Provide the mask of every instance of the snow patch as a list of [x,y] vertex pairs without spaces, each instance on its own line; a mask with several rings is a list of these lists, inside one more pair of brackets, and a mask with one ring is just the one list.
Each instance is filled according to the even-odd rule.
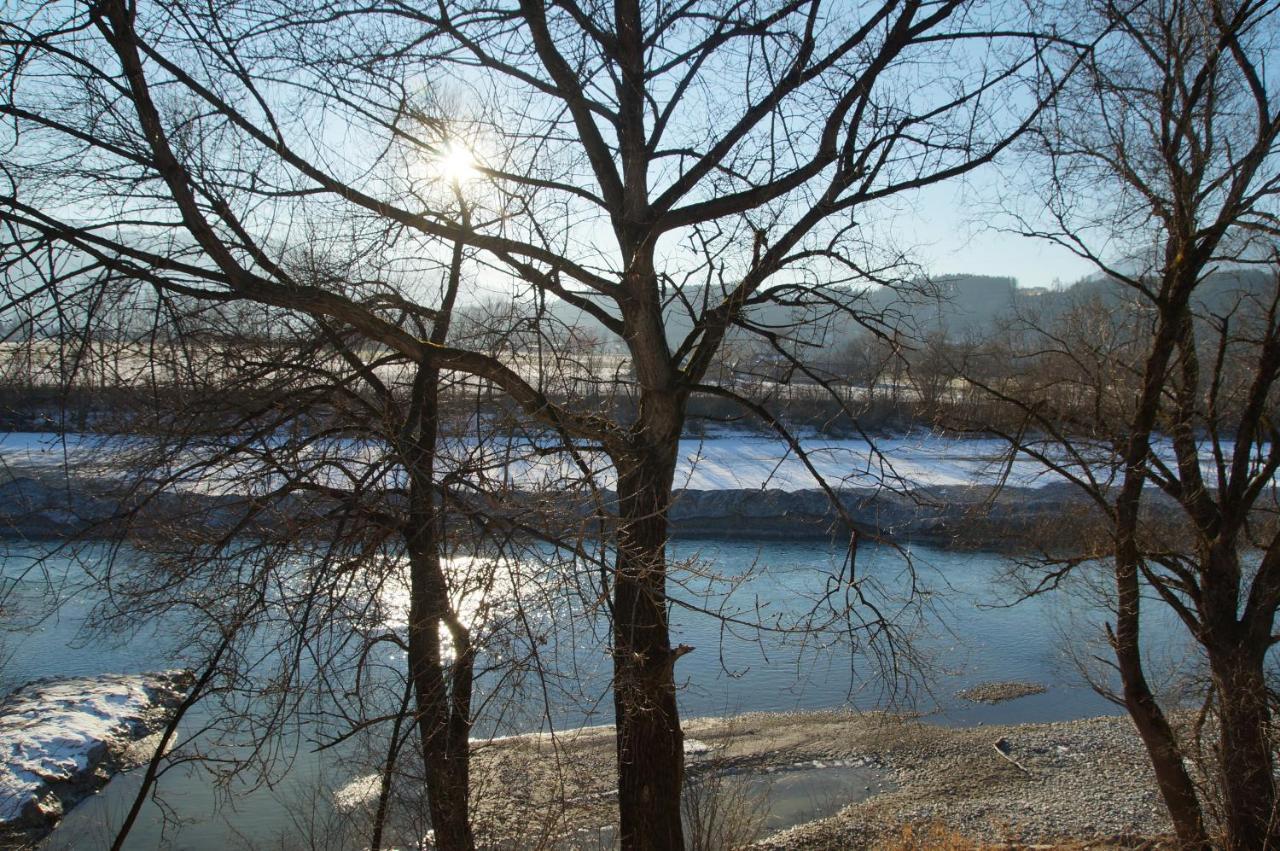
[[683,751],[686,756],[692,756],[705,755],[711,751],[711,747],[706,743],[700,740],[691,738],[686,738],[683,744]]

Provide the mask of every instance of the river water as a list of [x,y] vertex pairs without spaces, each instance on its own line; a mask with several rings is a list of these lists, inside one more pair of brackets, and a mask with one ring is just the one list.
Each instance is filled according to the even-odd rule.
[[[1102,615],[1084,584],[1022,601],[1006,555],[863,545],[852,571],[844,548],[820,542],[676,541],[671,556],[685,566],[675,573],[674,640],[694,647],[677,665],[681,711],[687,717],[766,711],[843,708],[920,711],[932,722],[961,725],[1063,720],[1119,711],[1086,684],[1074,659],[1100,651]],[[322,782],[336,789],[352,778],[333,758],[316,754],[302,731],[288,768],[281,768],[270,785],[247,791],[241,781],[219,791],[203,768],[176,768],[159,783],[160,801],[181,824],[166,823],[161,805],[149,804],[131,837],[129,848],[290,847],[280,839],[298,835],[296,791]],[[0,692],[37,677],[142,671],[172,666],[181,655],[163,622],[114,639],[85,632],[84,621],[94,599],[72,594],[52,616],[3,636]],[[574,619],[574,636],[557,636],[555,644],[573,646],[564,656],[574,687],[555,691],[549,707],[525,692],[523,705],[480,719],[478,733],[505,734],[609,722],[608,663],[598,625]],[[35,611],[54,587],[73,584],[81,569],[76,561],[42,544],[8,544],[2,575],[17,582],[8,609]],[[99,848],[132,800],[138,780],[126,773],[70,813],[47,845],[52,848]],[[843,602],[856,587],[895,624],[899,672],[886,674],[889,646],[843,613]],[[1176,668],[1190,657],[1172,622],[1157,615],[1148,619],[1147,636],[1154,670]],[[1047,692],[991,706],[965,702],[956,693],[970,685],[1007,679],[1043,683]],[[785,632],[798,623],[821,623],[821,631],[802,634]],[[481,697],[494,697],[503,686],[482,682]],[[739,621],[777,626],[781,631],[753,629]]]

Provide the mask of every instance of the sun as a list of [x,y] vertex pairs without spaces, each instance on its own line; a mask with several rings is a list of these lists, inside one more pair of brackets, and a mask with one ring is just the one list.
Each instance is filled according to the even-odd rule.
[[478,173],[476,162],[471,150],[459,142],[451,141],[445,145],[434,161],[433,170],[438,178],[453,183],[465,183],[477,177]]

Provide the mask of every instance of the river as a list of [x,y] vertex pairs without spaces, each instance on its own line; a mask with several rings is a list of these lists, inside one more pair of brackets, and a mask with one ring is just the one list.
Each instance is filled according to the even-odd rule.
[[[817,542],[699,541],[675,541],[670,555],[683,566],[675,572],[674,640],[696,648],[679,662],[680,706],[685,717],[846,707],[924,712],[930,722],[961,725],[1063,720],[1119,711],[1085,683],[1074,659],[1101,651],[1100,614],[1083,585],[1021,601],[1008,555],[863,544],[851,573],[845,549]],[[339,789],[351,776],[333,756],[315,753],[305,726],[271,785],[250,790],[238,782],[218,791],[203,768],[178,768],[165,775],[159,785],[160,800],[182,823],[165,825],[161,807],[150,803],[130,838],[130,849],[256,847],[299,833],[297,797],[320,783]],[[70,595],[54,615],[4,636],[0,692],[37,677],[140,671],[169,667],[182,656],[164,622],[111,639],[84,630],[93,595]],[[574,634],[553,636],[551,644],[560,648],[559,671],[573,674],[569,687],[552,689],[549,708],[527,691],[501,711],[487,709],[476,728],[480,734],[507,734],[609,722],[608,669],[598,621],[566,619]],[[8,609],[20,624],[54,588],[73,586],[82,569],[77,561],[48,545],[8,543],[2,575],[18,581]],[[71,812],[46,845],[51,848],[98,848],[131,801],[138,779],[126,773]],[[894,640],[911,642],[900,676],[885,675],[886,649],[840,614],[851,578],[900,630]],[[1156,611],[1146,625],[1153,670],[1170,670],[1190,658],[1172,623]],[[974,704],[959,698],[956,692],[980,682],[1010,680],[1043,683],[1048,691],[997,705]],[[825,628],[815,633],[790,634],[735,625],[738,620],[791,627],[812,612]],[[498,697],[503,686],[482,681],[481,697]],[[728,622],[698,609],[733,615]]]

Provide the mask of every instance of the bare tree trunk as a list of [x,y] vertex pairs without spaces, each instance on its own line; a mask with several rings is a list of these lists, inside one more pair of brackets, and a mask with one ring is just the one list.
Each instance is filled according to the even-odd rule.
[[205,668],[167,723],[144,772],[142,782],[128,811],[112,842],[110,851],[121,851],[159,775],[160,765],[166,756],[171,742],[188,711],[204,696],[205,690],[217,672],[220,662],[236,635],[236,630],[229,626],[224,633],[218,648],[207,663]]
[[370,847],[371,851],[380,851],[389,807],[391,791],[398,754],[403,742],[401,729],[414,693],[412,680],[406,686],[394,724],[380,781],[379,794],[371,831]]
[[[1201,807],[1193,784],[1185,766],[1178,742],[1146,679],[1141,656],[1140,631],[1140,582],[1138,572],[1141,559],[1137,536],[1150,437],[1158,413],[1161,394],[1178,331],[1174,323],[1161,322],[1143,370],[1143,388],[1132,422],[1125,455],[1125,477],[1115,505],[1115,577],[1117,592],[1117,621],[1112,638],[1126,706],[1149,754],[1158,785],[1181,846],[1190,849],[1208,848]],[[1169,311],[1175,314],[1184,307],[1191,285],[1173,286],[1176,299]]]
[[[409,669],[415,691],[429,805],[436,847],[445,851],[473,851],[475,844],[470,823],[469,790],[469,752],[470,704],[473,656],[469,643],[455,647],[451,666],[443,663],[440,624],[450,622],[447,588],[440,560],[434,520],[415,531],[410,540],[410,566]],[[434,497],[429,491],[425,496],[416,494],[411,498],[416,502]]]
[[1210,647],[1210,666],[1220,706],[1220,756],[1225,804],[1226,833],[1224,847],[1230,851],[1245,851],[1249,849],[1280,849],[1280,825],[1277,821],[1274,770],[1264,668],[1264,654],[1248,644],[1241,644],[1224,653]]
[[1112,638],[1126,706],[1150,757],[1160,792],[1173,823],[1180,847],[1187,849],[1207,849],[1209,845],[1195,788],[1185,766],[1180,746],[1146,679],[1140,653],[1140,602],[1136,552],[1125,546],[1117,554],[1115,573],[1118,596],[1116,627]]
[[614,460],[618,468],[619,518],[617,568],[614,580],[614,690],[617,732],[621,845],[627,851],[677,851],[683,847],[680,799],[683,776],[683,737],[679,720],[674,681],[674,663],[689,647],[671,648],[665,590],[667,515],[678,444],[672,443]]
[[[438,506],[434,471],[440,421],[440,368],[423,365],[415,376],[405,432],[406,465],[409,475],[409,524],[405,531],[410,562],[409,672],[416,696],[430,814],[437,848],[443,851],[471,851],[475,847],[470,808],[470,734],[475,655],[468,630],[454,612],[441,559],[445,535],[444,518]],[[429,339],[440,346],[447,340],[453,307],[461,279],[462,243],[455,241],[445,293]],[[445,664],[440,629],[446,627],[453,645],[453,662]],[[469,228],[469,214],[459,198],[463,220]]]
[[[435,836],[435,846],[443,851],[472,851],[476,845],[470,823],[469,742],[475,653],[467,630],[452,611],[448,584],[441,561],[444,527],[436,498],[434,463],[439,427],[439,370],[423,366],[415,379],[409,424],[412,435],[405,463],[409,472],[409,523],[406,534],[410,563],[409,672],[415,690],[431,820]],[[445,664],[440,629],[445,626],[453,642],[453,661]],[[458,254],[455,250],[455,282]]]

